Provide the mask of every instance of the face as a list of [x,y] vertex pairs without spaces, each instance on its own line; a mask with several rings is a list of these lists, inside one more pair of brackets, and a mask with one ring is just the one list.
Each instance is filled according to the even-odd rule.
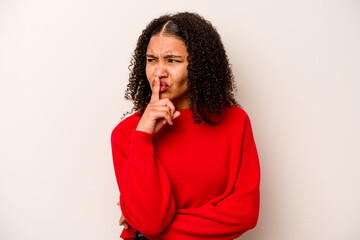
[[161,85],[160,90],[160,99],[165,98],[169,98],[173,103],[177,109],[184,109],[189,108],[189,104],[186,99],[187,93],[188,70],[187,69],[188,63],[187,59],[188,53],[184,41],[172,35],[159,34],[152,37],[149,42],[146,56],[147,60],[146,67],[146,75],[152,90],[153,88],[153,82],[156,76],[160,78]]

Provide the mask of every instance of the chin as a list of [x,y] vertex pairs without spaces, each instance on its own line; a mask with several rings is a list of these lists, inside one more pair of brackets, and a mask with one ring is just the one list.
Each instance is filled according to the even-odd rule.
[[166,91],[164,92],[160,92],[160,96],[168,95],[170,94]]

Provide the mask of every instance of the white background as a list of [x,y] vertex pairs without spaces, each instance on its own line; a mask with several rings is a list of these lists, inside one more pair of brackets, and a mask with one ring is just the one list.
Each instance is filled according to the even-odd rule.
[[148,22],[162,14],[186,10],[198,12],[215,25],[221,35],[235,74],[238,90],[236,97],[251,118],[262,169],[260,218],[257,227],[243,235],[243,240],[360,240],[360,174],[360,49],[360,2],[355,0],[237,1],[167,1],[73,0],[54,1],[42,0],[22,1],[0,0],[0,240],[58,240],[62,239],[113,240],[119,239],[121,229],[118,225],[120,211],[116,203],[119,195],[113,170],[110,141],[111,131],[119,121],[123,113],[131,109],[133,103],[123,100],[129,72],[127,68],[138,37]]

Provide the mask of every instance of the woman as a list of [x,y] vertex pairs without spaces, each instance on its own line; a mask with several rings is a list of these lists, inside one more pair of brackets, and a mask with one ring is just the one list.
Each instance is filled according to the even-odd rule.
[[130,81],[127,88],[125,98],[134,102],[135,113],[120,122],[114,129],[111,136],[112,150],[115,173],[120,192],[120,204],[122,215],[119,223],[125,227],[120,237],[126,239],[195,239],[235,239],[257,224],[259,209],[259,195],[260,173],[259,161],[249,118],[233,97],[234,82],[228,59],[219,35],[211,23],[194,13],[183,12],[173,15],[165,15],[153,20],[145,29],[139,37],[131,65]]

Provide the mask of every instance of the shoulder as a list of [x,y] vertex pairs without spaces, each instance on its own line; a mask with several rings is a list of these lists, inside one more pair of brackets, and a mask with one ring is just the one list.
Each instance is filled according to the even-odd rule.
[[247,113],[243,108],[233,105],[232,105],[229,107],[223,108],[222,113],[224,114],[224,118],[227,119],[238,122],[239,121],[246,121],[249,117]]
[[138,115],[141,111],[138,111],[127,117],[115,126],[111,133],[111,141],[113,144],[116,143],[129,139],[134,129],[136,129],[136,128],[141,117]]
[[242,108],[234,105],[230,105],[232,106],[224,108],[222,110],[222,118],[220,124],[225,129],[235,134],[243,133],[245,128],[251,126],[250,119],[248,113]]

